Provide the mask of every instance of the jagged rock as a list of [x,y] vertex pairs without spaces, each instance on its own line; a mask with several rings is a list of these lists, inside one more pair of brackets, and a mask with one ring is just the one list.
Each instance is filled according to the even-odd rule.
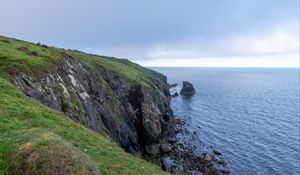
[[172,88],[177,86],[179,84],[175,83],[173,84],[169,84],[169,88]]
[[213,153],[216,155],[222,155],[222,153],[218,150],[213,150]]
[[193,86],[190,82],[184,81],[183,82],[183,86],[181,90],[180,95],[185,96],[193,96],[195,94],[195,90]]
[[179,96],[178,92],[175,92],[172,96],[172,97],[176,97]]
[[172,150],[172,146],[169,144],[162,144],[160,147],[161,152],[164,153],[170,152]]
[[163,75],[156,72],[151,72],[154,87],[144,86],[142,83],[136,84],[121,74],[110,70],[99,65],[96,66],[101,76],[101,80],[95,72],[95,71],[87,66],[82,62],[65,53],[61,53],[64,60],[61,64],[53,65],[53,72],[41,74],[40,76],[33,76],[24,72],[14,73],[11,77],[12,82],[22,91],[27,95],[50,107],[63,112],[70,118],[78,123],[80,123],[97,132],[106,133],[124,149],[129,152],[137,155],[143,152],[151,154],[158,154],[160,151],[159,147],[152,145],[159,145],[162,139],[164,130],[163,129],[173,117],[173,113],[170,106],[170,101],[171,97],[167,82],[167,78]]
[[217,169],[220,173],[225,174],[230,174],[230,170],[226,168],[222,168],[224,169],[220,168],[218,169]]

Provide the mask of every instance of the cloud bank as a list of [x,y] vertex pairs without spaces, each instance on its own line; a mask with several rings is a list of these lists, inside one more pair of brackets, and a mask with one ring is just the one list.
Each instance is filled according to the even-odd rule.
[[80,0],[76,1],[68,0],[43,0],[30,0],[24,1],[10,0],[0,2],[1,9],[0,14],[0,35],[3,35],[65,48],[75,49],[97,54],[125,58],[147,66],[226,66],[233,67],[244,66],[275,67],[280,66],[299,67],[299,0],[200,0],[183,1],[179,0],[153,0],[149,1],[131,0]]

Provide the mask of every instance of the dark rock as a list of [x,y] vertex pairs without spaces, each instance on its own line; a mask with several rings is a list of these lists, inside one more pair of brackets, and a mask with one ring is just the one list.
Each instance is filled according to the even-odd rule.
[[27,53],[29,52],[29,50],[26,46],[22,46],[18,48],[17,49],[17,50]]
[[217,169],[220,173],[225,174],[230,174],[230,171],[227,169],[219,169],[221,168]]
[[183,82],[183,86],[181,90],[180,95],[185,96],[193,96],[195,94],[195,90],[193,86],[190,82],[184,81]]
[[216,155],[222,155],[222,153],[218,150],[213,150],[213,153]]
[[170,152],[172,150],[172,146],[169,144],[162,144],[160,147],[161,152],[164,153]]
[[178,92],[175,92],[172,96],[172,97],[176,97],[179,96]]
[[172,88],[177,86],[179,84],[175,83],[173,84],[169,84],[169,88]]
[[38,56],[38,52],[34,51],[32,51],[28,54],[34,56]]
[[[21,72],[11,75],[11,79],[18,89],[22,91],[27,95],[54,109],[61,111],[71,119],[86,126],[94,131],[104,133],[109,136],[126,151],[136,155],[143,153],[152,154],[160,154],[160,145],[163,139],[166,127],[173,117],[173,113],[170,106],[170,101],[171,97],[168,86],[166,77],[159,73],[150,71],[151,79],[154,87],[148,87],[141,84],[134,84],[123,75],[97,65],[97,69],[104,78],[100,81],[94,71],[82,62],[75,59],[66,53],[60,53],[64,61],[57,65],[53,65],[53,72],[45,72],[40,76],[31,76],[30,74]],[[18,50],[30,53],[28,47],[22,46]]]
[[219,160],[218,159],[218,164],[225,164],[225,160],[223,159]]

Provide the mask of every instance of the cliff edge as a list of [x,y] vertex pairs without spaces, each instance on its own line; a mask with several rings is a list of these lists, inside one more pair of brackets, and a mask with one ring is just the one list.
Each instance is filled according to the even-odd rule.
[[[163,140],[165,129],[169,121],[173,119],[173,115],[170,105],[170,95],[166,77],[160,73],[144,68],[125,59],[119,59],[89,54],[74,50],[68,50],[56,48],[45,45],[39,43],[35,44],[28,42],[0,36],[0,77],[5,81],[10,81],[17,89],[21,91],[27,96],[32,98],[46,106],[63,113],[65,118],[69,118],[76,123],[89,129],[105,137],[109,140],[111,139],[126,151],[130,153],[138,156],[159,154],[161,141]],[[3,107],[1,114],[1,127],[8,118],[13,116],[13,112],[18,110],[13,108],[7,116],[2,112],[8,110]],[[34,115],[35,111],[26,111],[28,116]],[[38,122],[36,127],[40,128],[45,126]],[[27,123],[29,129],[33,123]],[[3,136],[8,131],[6,130],[1,133]],[[50,125],[61,125],[54,122]],[[6,92],[1,92],[2,96]],[[22,118],[17,118],[17,120],[22,120]],[[25,112],[22,109],[20,113]]]

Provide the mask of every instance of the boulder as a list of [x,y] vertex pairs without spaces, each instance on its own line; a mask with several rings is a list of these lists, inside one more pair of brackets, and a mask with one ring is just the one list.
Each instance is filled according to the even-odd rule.
[[193,96],[195,94],[195,90],[193,86],[190,82],[184,81],[183,82],[183,86],[181,90],[180,95],[185,96]]
[[225,164],[225,160],[223,159],[219,160],[218,159],[218,164]]
[[213,153],[216,155],[222,155],[222,153],[218,150],[213,150]]
[[172,96],[172,97],[176,97],[179,96],[178,92],[175,92]]
[[162,144],[160,147],[161,152],[164,153],[170,152],[172,150],[172,146],[169,144]]

